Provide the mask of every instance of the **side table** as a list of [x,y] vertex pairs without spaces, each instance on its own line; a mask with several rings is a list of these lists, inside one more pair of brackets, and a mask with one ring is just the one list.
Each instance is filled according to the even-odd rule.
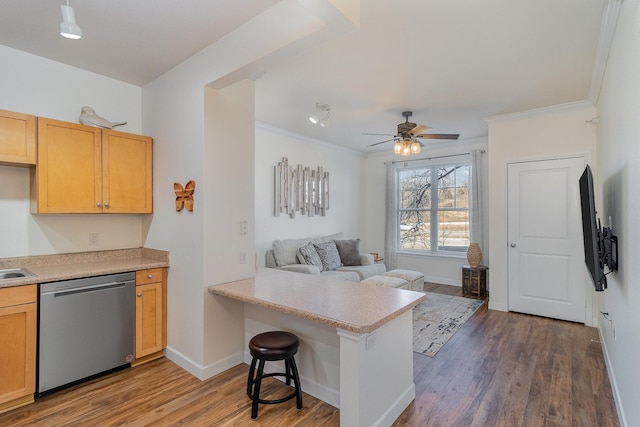
[[462,266],[462,291],[463,295],[473,295],[480,298],[486,296],[486,272],[489,268],[480,264],[476,269],[467,264]]

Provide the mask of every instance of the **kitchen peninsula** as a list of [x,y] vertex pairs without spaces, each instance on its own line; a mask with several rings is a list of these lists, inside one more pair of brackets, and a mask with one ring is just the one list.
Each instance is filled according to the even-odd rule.
[[245,362],[249,362],[246,345],[253,335],[269,330],[284,330],[297,334],[301,341],[297,360],[304,391],[340,409],[340,421],[343,426],[389,426],[415,398],[415,386],[413,381],[412,330],[412,309],[426,297],[422,293],[367,284],[350,282],[264,268],[257,271],[255,277],[209,287],[209,291],[215,296],[243,301],[244,325],[228,325],[235,333],[244,334],[245,350]]

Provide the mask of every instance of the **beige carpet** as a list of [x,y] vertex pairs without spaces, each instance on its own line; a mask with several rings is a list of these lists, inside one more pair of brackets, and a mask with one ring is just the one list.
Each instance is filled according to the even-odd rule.
[[413,309],[413,351],[430,357],[434,356],[440,349],[482,305],[484,301],[455,296],[424,292],[428,297]]

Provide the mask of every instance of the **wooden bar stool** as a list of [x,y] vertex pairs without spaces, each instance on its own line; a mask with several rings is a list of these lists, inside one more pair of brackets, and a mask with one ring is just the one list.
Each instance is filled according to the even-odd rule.
[[[299,345],[299,340],[296,335],[288,332],[280,331],[270,331],[254,336],[249,343],[249,347],[252,359],[247,382],[247,394],[252,400],[252,407],[251,418],[256,420],[258,411],[258,403],[267,404],[275,404],[284,402],[296,397],[297,409],[302,409],[302,396],[298,372],[294,357],[297,352]],[[285,377],[285,381],[287,385],[291,385],[291,380],[293,379],[295,389],[292,394],[280,399],[267,400],[259,398],[261,382],[264,377],[280,376]],[[285,372],[264,374],[263,372],[266,361],[278,361],[283,359],[285,366]],[[257,374],[254,376],[255,367],[258,362]]]

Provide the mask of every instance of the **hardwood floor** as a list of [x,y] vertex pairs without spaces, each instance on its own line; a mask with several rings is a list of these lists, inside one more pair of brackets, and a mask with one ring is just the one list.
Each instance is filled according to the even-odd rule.
[[[596,329],[579,324],[520,314],[486,310],[486,303],[433,358],[414,353],[416,399],[402,414],[393,426],[619,426],[616,410]],[[0,426],[243,426],[339,426],[339,410],[305,393],[301,412],[296,410],[294,400],[278,405],[260,405],[258,419],[250,420],[250,402],[245,393],[248,365],[239,365],[202,383],[165,358],[47,396],[28,406],[0,415]],[[268,379],[263,389],[272,399],[288,392],[278,380]],[[460,296],[460,287],[426,284],[424,290]]]

